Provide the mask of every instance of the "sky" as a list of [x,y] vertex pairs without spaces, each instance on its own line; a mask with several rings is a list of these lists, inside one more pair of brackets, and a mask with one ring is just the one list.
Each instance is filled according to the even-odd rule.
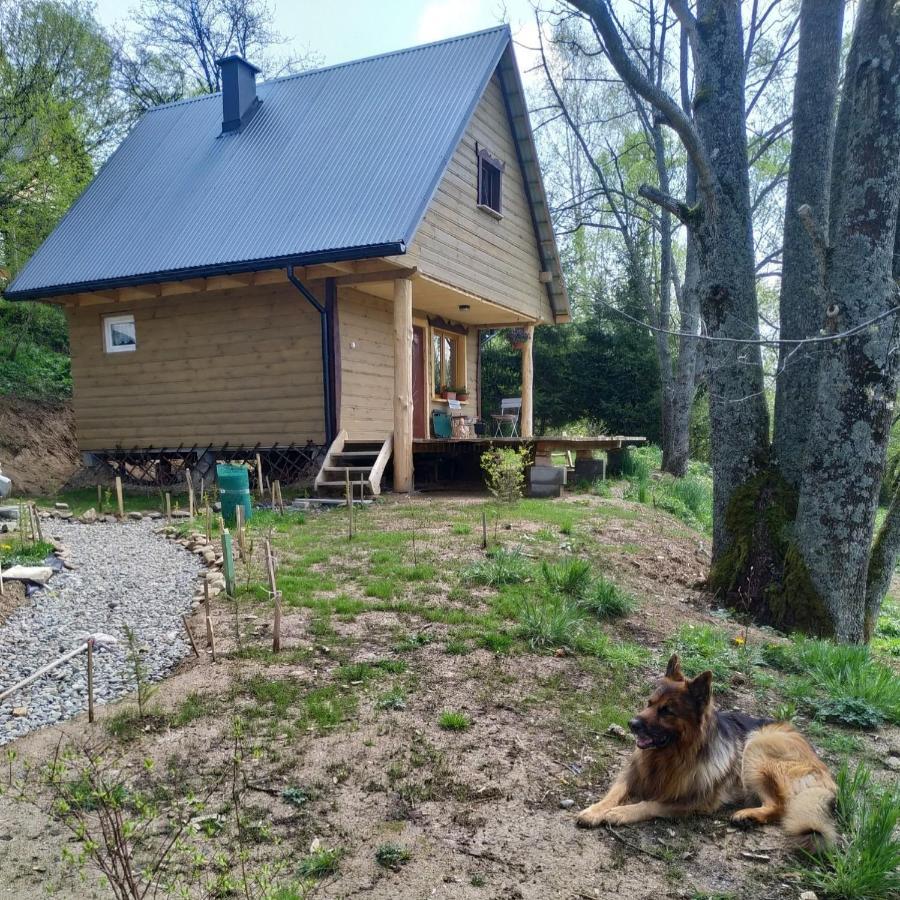
[[[515,34],[528,45],[528,34],[535,34],[531,0],[330,0],[268,0],[274,15],[274,25],[286,40],[286,49],[315,51],[328,65],[429,42],[494,26],[508,20]],[[96,0],[96,14],[101,23],[112,30],[128,23],[130,10],[137,4],[124,0]]]

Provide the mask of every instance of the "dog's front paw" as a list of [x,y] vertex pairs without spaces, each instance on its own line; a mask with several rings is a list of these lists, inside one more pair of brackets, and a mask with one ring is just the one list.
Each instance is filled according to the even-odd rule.
[[734,813],[730,818],[731,823],[736,826],[741,828],[748,829],[756,826],[762,824],[759,817],[757,810],[753,808],[745,808]]
[[579,827],[590,828],[599,827],[605,820],[604,818],[605,812],[598,803],[586,808],[579,813],[576,819],[576,823]]
[[627,806],[619,806],[607,810],[602,813],[600,822],[614,826],[630,824],[633,820],[630,812]]

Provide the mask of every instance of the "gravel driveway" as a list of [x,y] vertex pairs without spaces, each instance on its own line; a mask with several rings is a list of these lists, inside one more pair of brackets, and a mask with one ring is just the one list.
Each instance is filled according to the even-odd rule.
[[[62,521],[45,522],[45,532],[68,546],[75,570],[55,575],[44,590],[35,593],[0,626],[0,690],[25,677],[82,641],[87,634],[101,632],[114,636],[120,643],[95,652],[95,700],[99,705],[134,691],[134,681],[128,666],[124,626],[132,628],[142,649],[145,668],[150,680],[159,680],[190,651],[180,616],[189,611],[200,564],[197,557],[153,532],[154,522],[145,520],[118,525],[108,524],[81,525]],[[70,718],[87,708],[86,662],[83,653],[0,704],[0,746],[36,728]],[[13,716],[13,710],[25,707],[27,714]]]

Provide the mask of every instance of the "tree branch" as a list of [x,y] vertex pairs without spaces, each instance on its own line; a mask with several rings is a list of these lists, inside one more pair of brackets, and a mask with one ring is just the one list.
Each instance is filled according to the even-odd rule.
[[696,222],[698,211],[690,207],[685,203],[660,190],[654,186],[646,183],[641,185],[638,192],[641,197],[657,205],[673,215],[686,225],[691,225]]
[[715,203],[715,176],[704,148],[692,121],[672,98],[649,81],[638,69],[627,55],[620,34],[613,21],[607,0],[571,0],[571,4],[590,17],[602,39],[611,63],[621,78],[638,94],[651,104],[664,116],[667,123],[678,135],[697,170],[700,188],[706,202],[712,207]]

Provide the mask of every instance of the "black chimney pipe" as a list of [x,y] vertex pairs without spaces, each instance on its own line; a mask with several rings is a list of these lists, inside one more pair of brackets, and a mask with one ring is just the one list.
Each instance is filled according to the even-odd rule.
[[257,96],[255,79],[260,70],[236,53],[217,60],[221,72],[223,111],[222,133],[239,132],[246,126],[257,110],[261,102]]

